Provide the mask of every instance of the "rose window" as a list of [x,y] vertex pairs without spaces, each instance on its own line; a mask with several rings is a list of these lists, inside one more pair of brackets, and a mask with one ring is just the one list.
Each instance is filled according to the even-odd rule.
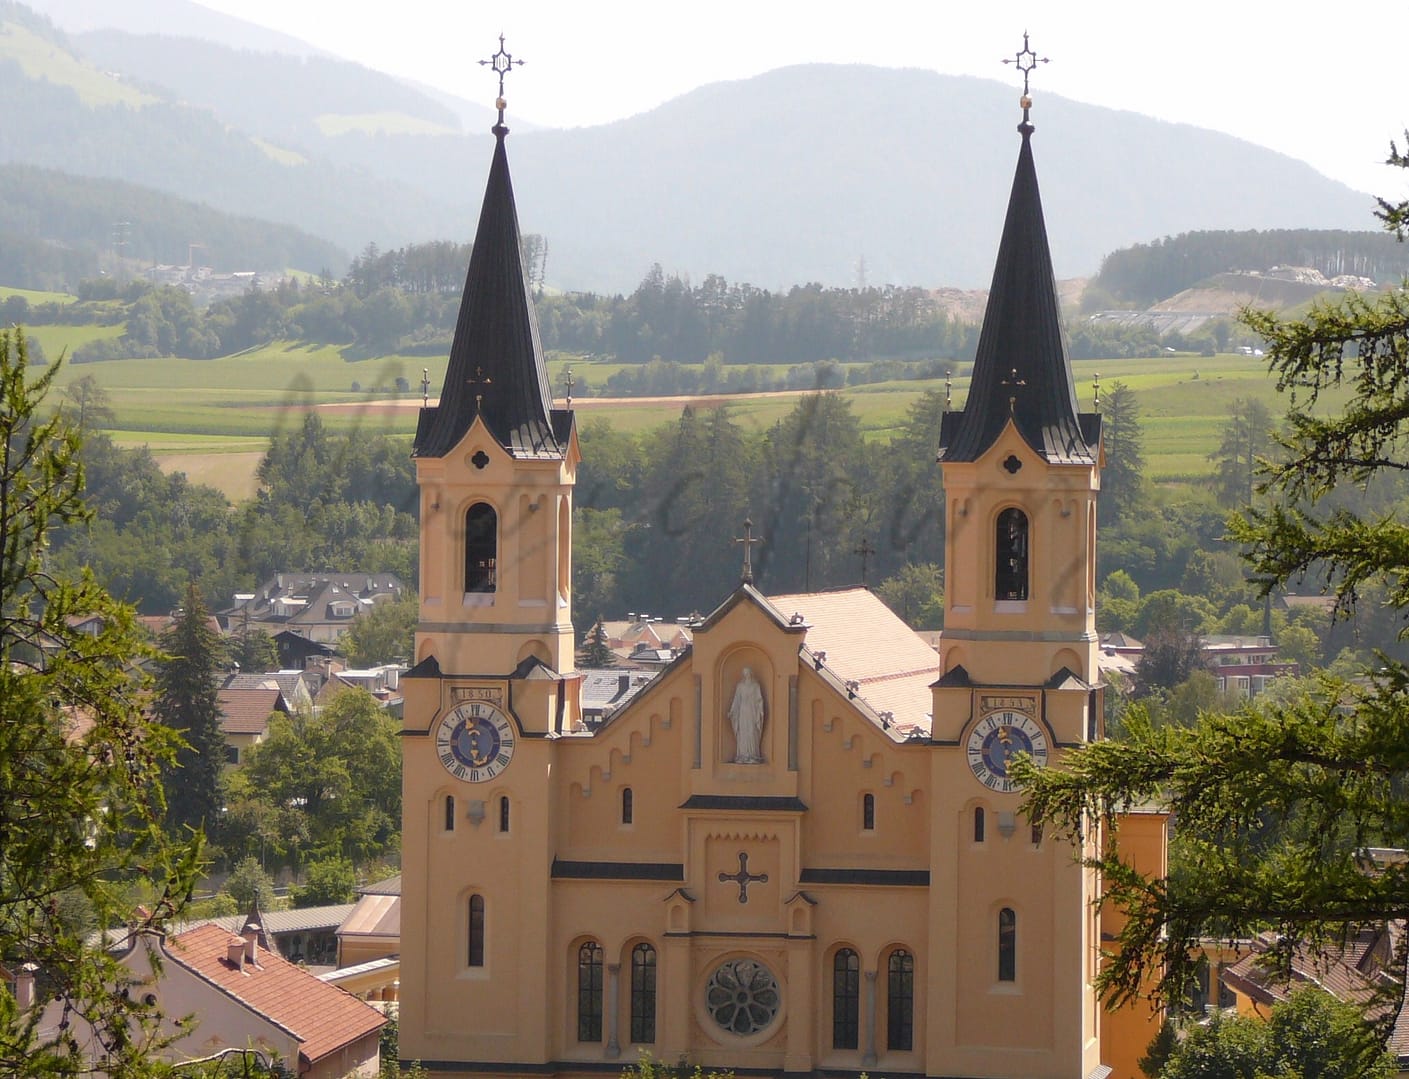
[[709,979],[706,989],[706,1003],[711,1015],[720,1027],[736,1035],[747,1036],[762,1030],[772,1022],[780,1008],[781,996],[775,976],[763,964],[747,959],[735,959],[722,964]]

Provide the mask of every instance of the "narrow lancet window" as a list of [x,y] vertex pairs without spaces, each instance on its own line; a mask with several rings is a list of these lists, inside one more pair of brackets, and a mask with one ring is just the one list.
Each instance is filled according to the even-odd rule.
[[581,945],[578,951],[577,1004],[578,1042],[601,1042],[602,1036],[604,951],[596,941],[587,941]]
[[639,943],[633,947],[631,955],[631,1042],[635,1044],[650,1044],[656,1041],[656,952],[651,944]]
[[1016,980],[1016,916],[1013,910],[1006,907],[1000,910],[998,920],[998,980],[1004,982],[1012,982]]
[[913,1046],[914,956],[904,949],[898,949],[891,954],[888,962],[887,993],[887,1047],[893,1051],[911,1051]]
[[485,966],[485,898],[479,894],[470,897],[468,909],[468,966],[477,968]]
[[857,1049],[859,1040],[859,993],[860,977],[858,952],[844,947],[836,952],[833,963],[833,1049]]
[[999,514],[996,528],[995,599],[999,601],[1026,601],[1029,593],[1029,530],[1027,516],[1020,510],[1010,507]]

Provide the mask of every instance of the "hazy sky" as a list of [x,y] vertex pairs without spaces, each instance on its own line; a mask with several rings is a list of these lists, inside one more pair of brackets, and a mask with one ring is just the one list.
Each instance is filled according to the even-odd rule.
[[550,127],[597,124],[641,112],[697,86],[805,62],[856,62],[981,76],[1020,85],[1001,60],[1018,52],[1025,28],[1037,53],[1052,59],[1032,76],[1036,108],[1044,92],[1222,131],[1293,156],[1362,191],[1399,199],[1409,192],[1409,174],[1382,166],[1391,137],[1403,148],[1409,105],[1402,40],[1403,0],[1350,0],[1337,4],[1256,0],[1182,0],[1160,3],[1053,0],[1027,6],[970,0],[870,0],[860,3],[688,0],[502,0],[404,0],[376,4],[343,0],[199,0],[207,6],[301,38],[332,53],[490,105],[496,91],[492,75],[473,62],[496,51],[501,30],[509,52],[526,61],[505,87],[511,113]]

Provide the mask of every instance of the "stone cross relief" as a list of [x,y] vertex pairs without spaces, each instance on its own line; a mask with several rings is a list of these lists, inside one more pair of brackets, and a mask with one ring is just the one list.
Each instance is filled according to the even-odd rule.
[[735,752],[730,764],[765,764],[761,743],[765,719],[765,702],[762,688],[749,667],[744,667],[736,687],[727,714],[735,737]]
[[745,905],[748,901],[748,895],[747,891],[749,883],[767,883],[768,877],[767,873],[755,875],[748,872],[748,853],[740,851],[738,855],[740,866],[739,871],[734,874],[727,874],[722,871],[717,875],[720,883],[736,883],[739,888],[738,902]]

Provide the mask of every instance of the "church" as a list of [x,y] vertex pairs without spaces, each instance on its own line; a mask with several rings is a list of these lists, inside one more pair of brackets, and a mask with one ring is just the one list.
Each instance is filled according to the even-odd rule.
[[[865,589],[765,596],[749,569],[753,537],[742,522],[721,525],[720,543],[740,543],[741,579],[721,583],[721,603],[692,626],[693,644],[605,722],[584,721],[571,615],[572,498],[580,454],[572,410],[555,407],[521,259],[503,116],[501,41],[500,121],[442,396],[421,412],[414,447],[420,503],[420,605],[414,668],[404,677],[401,1058],[438,1076],[615,1075],[641,1056],[746,1075],[1130,1079],[1160,1019],[1147,1005],[1106,1012],[1091,987],[1111,925],[1094,908],[1100,884],[1075,847],[1023,819],[1008,764],[1021,751],[1050,766],[1068,749],[1104,737],[1095,612],[1096,507],[1102,458],[1100,415],[1080,412],[1065,350],[1033,156],[1029,98],[1023,94],[1017,165],[967,404],[945,416],[938,453],[945,493],[945,624],[937,651]],[[1166,821],[1159,813],[1131,813],[1119,822],[1122,844],[1148,871],[1163,869]]]

